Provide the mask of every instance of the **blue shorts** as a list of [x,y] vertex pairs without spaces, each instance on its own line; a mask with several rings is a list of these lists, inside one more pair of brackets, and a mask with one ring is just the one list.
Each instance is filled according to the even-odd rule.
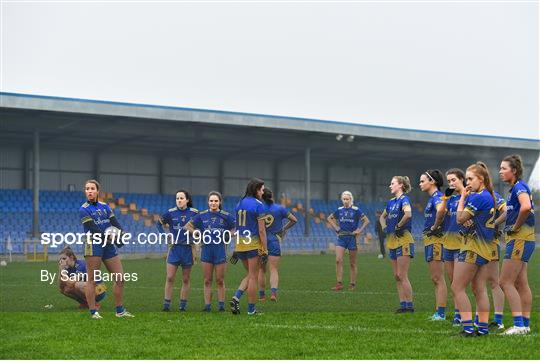
[[447,249],[443,247],[443,261],[449,262],[453,262],[457,260],[459,255],[460,251],[459,249]]
[[193,257],[192,247],[184,245],[173,245],[168,252],[167,259],[167,263],[176,266],[180,266],[184,269],[185,268],[191,268],[194,262]]
[[357,250],[356,240],[356,236],[340,236],[338,238],[336,246],[338,246],[346,249],[352,251]]
[[442,252],[443,247],[441,243],[435,243],[424,247],[426,248],[425,249],[425,260],[426,262],[437,261],[442,261],[443,259],[442,255],[443,251]]
[[268,252],[269,256],[274,256],[278,257],[281,256],[281,250],[280,243],[278,239],[268,239],[267,242]]
[[529,261],[535,248],[535,241],[519,240],[511,240],[507,242],[506,247],[505,259],[518,260],[525,262]]
[[258,257],[258,251],[256,248],[255,250],[243,251],[238,251],[236,252],[237,256],[240,260],[247,260],[256,257]]
[[415,243],[411,243],[407,246],[400,246],[397,248],[393,249],[389,249],[389,256],[391,260],[397,260],[398,257],[407,256],[411,257],[409,258],[414,258],[415,247]]
[[222,264],[226,262],[226,253],[225,244],[211,244],[207,245],[203,245],[201,251],[201,262],[209,263],[215,265]]
[[463,262],[471,264],[474,264],[478,266],[482,266],[490,262],[490,260],[484,258],[474,252],[470,251],[462,251],[461,253],[460,251],[458,258],[458,262]]
[[102,260],[106,260],[114,257],[118,255],[116,247],[112,244],[108,244],[104,247],[100,244],[85,243],[85,247],[84,256],[94,256],[101,257]]

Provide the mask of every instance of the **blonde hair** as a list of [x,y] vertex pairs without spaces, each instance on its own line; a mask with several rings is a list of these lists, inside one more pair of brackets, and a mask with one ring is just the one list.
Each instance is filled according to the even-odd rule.
[[402,189],[404,193],[407,193],[412,189],[410,180],[408,176],[394,176],[393,179],[395,179],[399,182],[398,183],[402,185]]
[[351,199],[351,205],[354,201],[354,198],[351,192],[347,190],[341,193],[341,197],[339,198],[343,198],[343,196],[349,196]]
[[68,257],[70,257],[74,259],[76,261],[77,259],[75,254],[71,248],[70,246],[66,246],[59,254],[59,256],[64,254]]

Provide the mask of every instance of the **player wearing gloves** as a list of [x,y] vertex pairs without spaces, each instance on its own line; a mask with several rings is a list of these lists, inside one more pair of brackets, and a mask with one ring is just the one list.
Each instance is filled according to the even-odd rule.
[[414,240],[411,233],[412,213],[410,199],[406,194],[411,190],[410,179],[406,176],[394,176],[389,187],[391,192],[394,196],[387,204],[386,208],[380,218],[381,224],[387,235],[387,245],[391,262],[393,273],[397,284],[397,288],[400,301],[400,306],[395,313],[401,313],[414,312],[412,296],[412,287],[408,277],[408,272],[410,261],[414,256]]
[[203,270],[204,284],[204,299],[205,305],[203,311],[207,312],[211,312],[211,303],[213,276],[215,271],[218,297],[218,311],[225,311],[225,285],[224,281],[226,262],[226,244],[229,240],[232,231],[234,233],[235,221],[233,215],[221,209],[222,201],[222,197],[220,193],[216,191],[211,191],[208,196],[208,204],[209,208],[197,214],[186,224],[185,228],[193,234],[193,238],[201,244],[201,261]]
[[447,288],[444,276],[444,270],[442,254],[443,252],[443,245],[442,232],[440,227],[434,228],[437,212],[443,208],[442,199],[443,195],[440,190],[444,182],[442,173],[438,170],[428,170],[420,176],[419,186],[421,190],[430,196],[424,211],[424,217],[425,221],[424,225],[423,238],[425,253],[425,259],[428,264],[431,279],[435,287],[436,311],[429,319],[433,321],[440,321],[446,319],[446,314]]
[[[297,223],[296,217],[284,207],[274,202],[272,191],[265,187],[262,198],[265,208],[266,215],[265,219],[268,249],[269,253],[268,262],[270,277],[271,294],[270,301],[277,301],[277,296],[279,281],[279,276],[278,269],[281,256],[281,246],[280,244],[283,240],[287,231]],[[259,301],[265,301],[266,297],[265,293],[266,279],[266,265],[262,265],[259,272],[258,282],[259,286]],[[289,220],[284,226],[283,220]]]
[[[72,249],[68,246],[63,249],[60,253],[58,259],[60,275],[59,280],[59,288],[61,293],[66,296],[75,300],[79,303],[79,308],[88,308],[88,305],[86,301],[85,290],[87,283],[87,274],[86,261],[78,259]],[[95,296],[96,307],[98,310],[101,305],[97,304],[105,298],[107,294],[105,285],[101,281],[97,281],[95,289]]]
[[528,263],[535,249],[535,235],[534,230],[535,224],[534,205],[530,188],[521,178],[523,174],[523,163],[520,155],[512,155],[504,158],[501,163],[499,173],[501,180],[511,185],[510,192],[507,199],[506,238],[506,251],[501,272],[500,283],[511,309],[514,322],[514,326],[505,331],[504,335],[517,335],[530,333],[530,318],[533,299],[528,280]]
[[[88,278],[87,282],[89,287],[85,288],[86,299],[92,318],[97,319],[102,318],[97,311],[95,296],[96,283],[94,279],[94,271],[99,270],[102,260],[108,271],[115,274],[124,274],[122,264],[117,252],[117,247],[121,247],[123,243],[117,243],[113,244],[111,234],[114,233],[118,236],[122,228],[109,206],[105,203],[98,200],[100,185],[96,180],[88,180],[85,184],[85,194],[87,201],[79,208],[79,214],[85,233],[90,233],[91,237],[87,241],[85,248],[85,256]],[[113,291],[116,307],[116,317],[135,317],[124,309],[123,302],[123,294],[124,282],[121,277],[114,280]],[[117,228],[115,232],[110,232],[110,226]],[[97,239],[102,241],[96,243]]]
[[331,289],[335,291],[341,291],[343,288],[342,278],[343,280],[343,259],[345,250],[349,250],[350,272],[350,278],[349,291],[355,290],[356,285],[357,267],[356,263],[357,251],[357,238],[363,231],[369,223],[367,216],[363,213],[361,209],[353,204],[354,199],[351,192],[345,190],[341,195],[341,199],[343,206],[334,211],[327,219],[336,232],[338,237],[336,247],[336,275],[337,281],[336,286]]
[[246,276],[241,282],[234,296],[229,303],[233,314],[240,314],[239,300],[244,290],[248,291],[248,315],[255,315],[257,312],[255,306],[257,299],[257,280],[260,266],[268,261],[268,254],[265,219],[265,207],[261,201],[264,190],[264,181],[254,178],[248,183],[244,197],[240,200],[236,207],[235,213],[236,219],[236,229],[238,236],[235,242],[235,257],[241,260],[247,272]]

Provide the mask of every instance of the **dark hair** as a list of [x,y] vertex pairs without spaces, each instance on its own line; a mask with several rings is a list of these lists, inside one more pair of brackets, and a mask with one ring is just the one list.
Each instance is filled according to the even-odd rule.
[[507,162],[512,170],[515,171],[515,175],[517,179],[521,179],[523,172],[523,163],[522,159],[520,155],[514,154],[515,155],[510,155],[505,157],[502,161]]
[[270,189],[266,188],[265,188],[263,192],[262,198],[265,203],[269,205],[272,205],[274,202],[273,196],[273,192]]
[[440,189],[444,184],[444,179],[441,171],[437,169],[433,170],[428,170],[423,174],[426,174],[430,180],[434,182],[437,189]]
[[192,197],[190,193],[186,190],[182,189],[180,189],[175,192],[175,198],[177,194],[181,192],[184,193],[185,196],[188,202],[187,203],[187,207],[189,208],[193,207]]
[[494,203],[495,208],[497,204],[496,198],[494,194],[493,182],[488,168],[485,163],[481,162],[482,161],[478,161],[474,164],[470,165],[467,169],[467,171],[472,171],[477,176],[482,177],[485,188],[489,191],[492,196]]
[[446,172],[446,176],[451,175],[451,174],[456,176],[457,178],[461,180],[463,185],[465,186],[466,185],[466,181],[465,174],[462,169],[456,168],[451,168]]
[[99,182],[97,180],[93,179],[90,179],[85,182],[85,187],[86,185],[86,184],[91,183],[95,185],[97,190],[99,191],[101,187]]
[[257,198],[257,191],[264,185],[264,181],[258,178],[252,178],[247,185],[244,197],[242,198],[250,197]]
[[85,191],[86,185],[86,184],[90,183],[95,185],[96,187],[97,192],[96,199],[96,203],[99,199],[100,187],[101,189],[101,187],[99,182],[97,180],[93,179],[89,179],[83,184],[85,185],[84,189]]
[[209,201],[210,197],[214,195],[218,197],[219,201],[219,207],[220,211],[222,208],[223,198],[221,194],[217,191],[210,191],[208,195],[208,199]]
[[59,254],[59,256],[63,254],[64,254],[69,257],[72,257],[76,262],[77,258],[75,254],[71,248],[72,247],[66,246]]

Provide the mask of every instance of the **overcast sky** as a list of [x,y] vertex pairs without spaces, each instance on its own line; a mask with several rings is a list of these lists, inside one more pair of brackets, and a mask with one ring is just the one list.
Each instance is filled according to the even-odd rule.
[[538,92],[538,2],[470,2],[316,3],[160,2],[137,3],[103,2],[31,2],[3,1],[2,6],[1,91],[270,114],[419,129],[540,139]]

